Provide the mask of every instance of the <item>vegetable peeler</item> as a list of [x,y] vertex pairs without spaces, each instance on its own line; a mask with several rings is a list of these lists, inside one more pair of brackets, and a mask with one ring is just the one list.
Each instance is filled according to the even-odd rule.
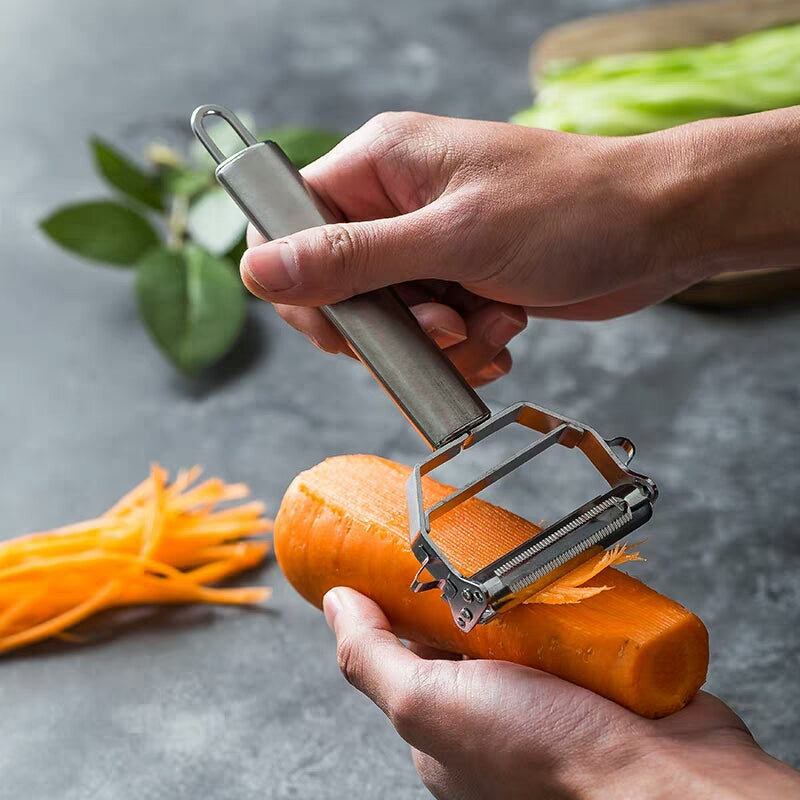
[[[413,592],[440,590],[459,628],[466,632],[518,604],[592,556],[620,540],[650,519],[658,491],[652,479],[628,469],[635,452],[632,442],[624,437],[607,440],[584,424],[526,402],[517,403],[494,415],[436,344],[424,332],[407,306],[391,287],[366,293],[321,309],[434,453],[414,467],[406,488],[411,549],[421,565],[410,587]],[[431,528],[435,520],[553,446],[580,449],[610,488],[472,575],[462,575],[432,539]],[[259,232],[269,240],[335,221],[332,216],[277,144],[271,141],[259,142],[233,112],[218,105],[204,105],[195,110],[191,119],[192,130],[217,163],[216,178]],[[421,477],[511,424],[520,425],[540,434],[539,438],[434,505],[426,509]],[[226,158],[204,127],[208,116],[221,117],[238,135],[246,147]]]

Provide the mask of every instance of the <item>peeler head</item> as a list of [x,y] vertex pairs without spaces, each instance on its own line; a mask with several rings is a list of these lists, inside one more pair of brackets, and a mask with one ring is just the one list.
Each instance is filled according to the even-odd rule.
[[[631,441],[624,438],[605,440],[591,428],[529,403],[520,403],[509,407],[441,447],[415,467],[407,483],[407,499],[411,548],[421,566],[410,588],[415,592],[438,589],[449,604],[455,623],[466,632],[522,602],[589,558],[613,544],[649,520],[658,492],[653,480],[628,469],[635,450]],[[435,520],[555,445],[580,449],[608,484],[610,490],[596,497],[473,574],[464,576],[450,561],[431,536],[431,525]],[[538,439],[429,508],[424,507],[422,477],[463,451],[512,424],[520,424],[543,435]]]

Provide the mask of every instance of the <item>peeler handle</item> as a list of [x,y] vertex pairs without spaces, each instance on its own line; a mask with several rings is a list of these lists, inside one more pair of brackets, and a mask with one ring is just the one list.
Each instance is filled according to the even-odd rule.
[[[321,309],[430,447],[436,449],[489,417],[489,409],[447,357],[420,327],[412,313],[392,288],[385,288],[363,294]],[[254,226],[269,240],[335,221],[330,212],[316,196],[278,145],[270,141],[258,143],[234,115],[219,106],[204,106],[195,111],[192,121],[194,131],[218,163],[216,177]],[[201,121],[209,114],[221,116],[236,130],[248,146],[226,159],[209,138]]]

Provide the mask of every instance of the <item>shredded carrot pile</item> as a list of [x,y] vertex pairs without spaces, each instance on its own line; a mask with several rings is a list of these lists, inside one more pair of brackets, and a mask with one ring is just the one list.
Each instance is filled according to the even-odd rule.
[[582,585],[607,568],[632,561],[643,561],[638,552],[631,551],[630,546],[619,544],[592,557],[545,588],[525,600],[525,603],[540,603],[552,605],[573,604],[613,588],[607,585],[587,587]]
[[197,482],[201,474],[199,466],[179,473],[171,484],[165,470],[154,464],[149,477],[100,517],[51,531],[27,535],[0,543],[0,654],[53,636],[76,639],[65,631],[100,610],[118,606],[173,603],[255,604],[268,598],[271,590],[266,587],[221,588],[208,586],[260,563],[271,548],[267,541],[251,538],[271,530],[272,522],[264,517],[264,504],[255,501],[217,509],[220,503],[242,500],[250,493],[244,484],[227,484],[215,478]]

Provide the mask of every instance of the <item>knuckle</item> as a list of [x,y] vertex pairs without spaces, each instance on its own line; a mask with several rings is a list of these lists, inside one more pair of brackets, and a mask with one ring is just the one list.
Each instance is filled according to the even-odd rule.
[[[493,226],[487,226],[486,199],[479,191],[460,191],[442,203],[437,203],[438,208],[431,207],[431,227],[446,232],[448,241],[458,243],[458,248],[461,253],[481,252],[494,247],[494,233]],[[468,258],[458,262],[459,275],[456,279],[463,283],[480,279],[486,269],[485,259],[477,258]]]
[[350,636],[344,636],[337,642],[337,660],[339,668],[346,680],[352,685],[359,688],[363,671],[363,660],[360,654],[360,649],[357,640]]
[[364,251],[367,245],[367,238],[356,235],[350,226],[342,225],[330,225],[321,228],[321,235],[323,242],[323,250],[332,270],[326,270],[326,274],[334,275],[338,285],[348,289],[352,288],[357,268],[368,256]]
[[486,218],[487,198],[479,191],[464,191],[459,194],[458,201],[453,210],[453,226],[457,235],[470,238],[486,233],[482,229]]
[[385,161],[403,161],[429,125],[429,116],[420,113],[407,111],[385,111],[371,118],[364,127],[367,140],[366,146],[368,155],[374,164],[379,165]]
[[391,723],[397,732],[405,741],[412,741],[419,722],[420,705],[415,692],[404,690],[394,697],[388,714]]
[[420,123],[425,119],[426,115],[411,111],[384,111],[371,118],[367,124],[368,129],[376,136],[384,136],[388,135],[397,137],[419,127]]
[[390,194],[403,212],[417,209],[427,204],[439,193],[448,173],[446,166],[452,158],[452,148],[447,123],[435,116],[411,111],[382,112],[367,123],[365,150],[367,158],[380,181],[391,187]]
[[430,710],[430,704],[433,695],[431,683],[432,679],[430,667],[434,662],[423,662],[417,666],[414,672],[405,685],[394,694],[389,705],[388,714],[390,720],[397,733],[408,742],[412,743],[420,726],[425,724],[425,719]]

